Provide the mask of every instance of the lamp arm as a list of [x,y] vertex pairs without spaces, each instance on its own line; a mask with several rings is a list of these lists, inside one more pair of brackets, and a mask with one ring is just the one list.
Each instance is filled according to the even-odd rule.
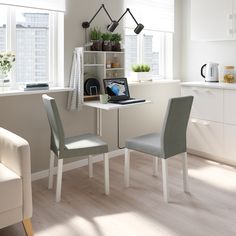
[[127,12],[128,11],[128,7],[126,10],[118,20],[117,22],[119,23],[120,21],[124,16]]
[[131,16],[137,25],[138,25],[138,23],[135,18],[131,12],[129,8],[128,7],[126,11],[129,12]]
[[102,5],[105,11],[111,22],[113,22],[113,21],[110,15],[105,7],[105,5],[103,3]]
[[92,18],[89,22],[89,25],[91,23],[98,14],[102,8],[104,9],[107,15],[111,21],[113,21],[110,15],[106,9],[104,4],[101,5],[101,6]]

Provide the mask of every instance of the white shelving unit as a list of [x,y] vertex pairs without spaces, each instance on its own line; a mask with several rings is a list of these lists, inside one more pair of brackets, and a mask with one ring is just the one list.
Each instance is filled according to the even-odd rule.
[[[100,88],[100,92],[103,92],[103,79],[108,78],[113,78],[124,77],[125,73],[125,69],[124,58],[125,55],[123,51],[119,52],[111,51],[84,51],[84,59],[83,57],[84,65],[84,81],[85,81],[90,78],[95,78],[99,80],[101,89]],[[111,68],[107,68],[107,64],[110,64]]]

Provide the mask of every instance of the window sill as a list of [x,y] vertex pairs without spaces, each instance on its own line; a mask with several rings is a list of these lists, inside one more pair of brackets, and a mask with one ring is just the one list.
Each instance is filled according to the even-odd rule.
[[178,83],[180,83],[180,80],[164,79],[158,79],[160,80],[156,79],[158,80],[147,81],[135,82],[128,82],[129,86],[135,86],[148,85],[163,84]]
[[4,91],[0,92],[0,97],[11,96],[25,95],[40,94],[49,93],[62,92],[73,91],[73,89],[72,88],[64,87],[52,87],[47,90],[37,90],[29,91],[19,90],[21,89],[17,90],[9,90],[11,89]]

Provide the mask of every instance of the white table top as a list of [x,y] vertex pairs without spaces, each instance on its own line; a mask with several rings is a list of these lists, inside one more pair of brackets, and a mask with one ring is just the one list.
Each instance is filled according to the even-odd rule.
[[99,103],[101,102],[97,100],[95,101],[88,101],[84,102],[84,105],[87,106],[99,109],[106,110],[113,110],[123,108],[127,108],[132,106],[146,104],[151,103],[151,101],[148,101],[135,103],[123,105],[111,103],[107,103],[105,104]]

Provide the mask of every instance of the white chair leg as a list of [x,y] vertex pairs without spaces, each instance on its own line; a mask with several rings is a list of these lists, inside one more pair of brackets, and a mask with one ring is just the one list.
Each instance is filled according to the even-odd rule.
[[53,151],[51,151],[50,156],[49,172],[48,188],[48,189],[52,189],[53,185],[53,180],[54,172],[53,174],[54,169],[54,165],[55,153],[54,155]]
[[187,153],[186,151],[183,155],[183,163],[182,161],[183,165],[183,182],[184,192],[188,193],[189,191],[188,175],[188,170],[187,157]]
[[130,183],[130,150],[127,148],[125,148],[125,153],[124,168],[124,179],[125,187],[129,187]]
[[105,193],[107,195],[109,195],[110,190],[109,183],[109,158],[108,153],[104,153],[104,177]]
[[164,200],[167,204],[169,200],[169,195],[168,180],[168,159],[162,159],[162,167],[163,183],[163,194]]
[[154,176],[158,176],[158,161],[159,161],[158,157],[153,157],[153,174]]
[[89,178],[92,178],[93,176],[93,156],[91,155],[89,155],[88,160],[89,174]]
[[57,175],[57,179],[56,192],[56,202],[60,202],[61,198],[61,193],[62,177],[63,163],[63,159],[58,159]]

